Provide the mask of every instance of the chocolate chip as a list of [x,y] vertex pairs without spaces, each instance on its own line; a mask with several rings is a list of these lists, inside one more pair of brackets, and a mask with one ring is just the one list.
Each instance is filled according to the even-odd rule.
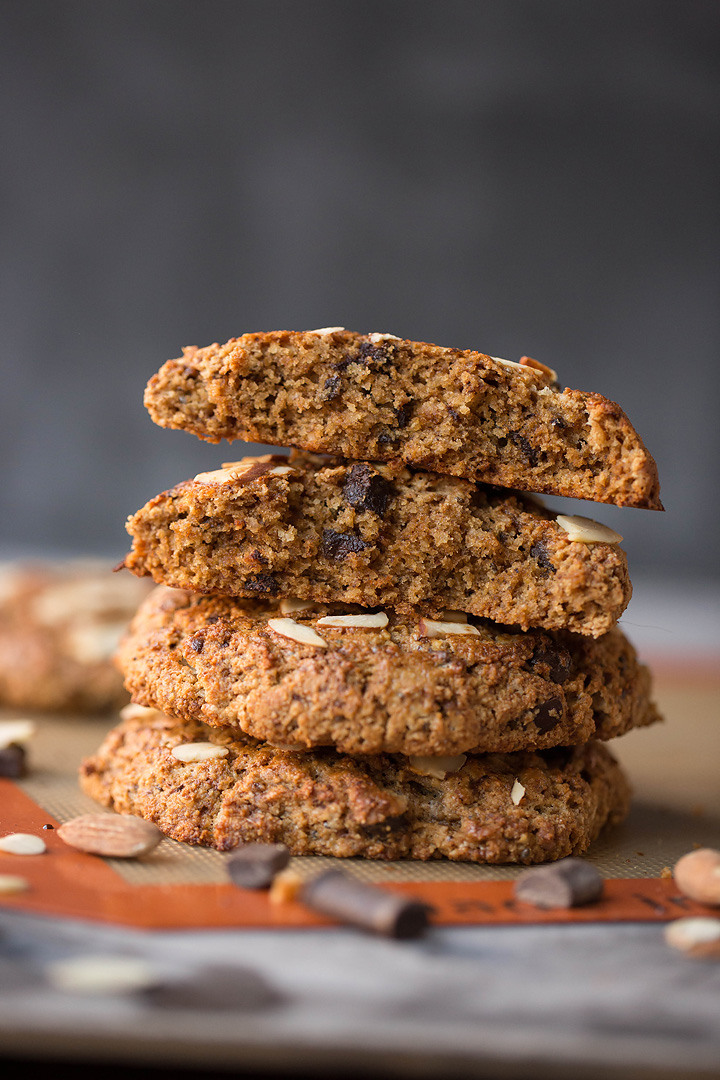
[[538,541],[531,547],[530,552],[531,556],[535,559],[540,567],[547,572],[556,572],[556,567],[551,561],[546,547],[543,542]]
[[601,898],[603,890],[603,879],[593,865],[576,858],[566,858],[554,864],[531,869],[522,873],[516,880],[514,887],[514,893],[517,899],[541,908],[568,908],[594,902]]
[[275,595],[279,589],[278,583],[270,574],[259,574],[247,577],[244,588],[251,593],[269,594]]
[[561,429],[566,429],[567,425],[564,420],[560,417],[554,417],[551,422],[552,426]]
[[206,622],[208,624],[214,624],[218,622],[220,617],[216,615],[212,615],[207,617]]
[[203,651],[205,638],[202,630],[189,639],[188,645],[190,649],[197,653],[201,653]]
[[299,894],[299,899],[310,908],[331,916],[345,923],[367,929],[386,936],[405,939],[419,936],[427,928],[429,909],[424,903],[357,881],[340,870],[331,870],[315,878],[303,886]]
[[194,970],[189,974],[161,981],[143,992],[144,1000],[157,1007],[165,1007],[173,1009],[196,1009],[218,1011],[256,1010],[277,1004],[281,1001],[281,995],[260,973],[250,968],[219,964],[208,964]]
[[461,418],[460,414],[456,410],[449,406],[447,406],[447,410],[450,415],[455,421],[460,422]]
[[367,510],[381,517],[383,516],[389,502],[393,497],[395,493],[393,486],[366,464],[355,464],[350,469],[342,489],[345,501],[358,510]]
[[348,554],[360,552],[366,548],[366,543],[359,537],[353,534],[344,534],[331,529],[324,529],[322,536],[322,548],[323,554],[330,558],[338,560],[345,558]]
[[243,888],[256,889],[264,889],[269,888],[276,875],[288,865],[291,854],[285,845],[278,843],[248,843],[237,847],[227,860],[228,873],[232,883]]
[[508,435],[512,442],[519,447],[531,465],[536,466],[539,460],[540,452],[522,435],[518,432],[514,431],[509,431]]
[[394,433],[388,430],[382,430],[376,439],[379,445],[395,445],[398,441],[398,436]]
[[563,717],[563,703],[559,697],[554,697],[542,703],[535,711],[534,722],[538,729],[542,733],[546,733],[554,729],[561,721]]
[[572,659],[568,650],[560,646],[554,646],[543,640],[535,650],[529,662],[530,669],[544,677],[546,669],[549,678],[554,682],[561,685],[569,678],[572,670]]
[[26,757],[24,748],[20,746],[11,745],[0,749],[0,777],[13,779],[23,777],[26,773]]
[[398,408],[395,411],[397,419],[397,427],[400,429],[404,429],[411,419],[414,407],[414,401],[409,401]]
[[54,830],[54,826],[51,824],[46,824],[42,826],[43,830]]
[[342,394],[342,381],[339,375],[336,374],[327,379],[324,384],[323,395],[324,400],[329,401],[333,400]]

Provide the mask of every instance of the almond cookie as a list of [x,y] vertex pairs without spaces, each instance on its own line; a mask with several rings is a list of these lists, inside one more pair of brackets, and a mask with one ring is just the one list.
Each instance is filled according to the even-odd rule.
[[144,401],[154,421],[162,426],[187,430],[208,441],[241,439],[331,453],[361,460],[400,461],[414,467],[518,489],[651,509],[661,509],[656,464],[619,405],[597,394],[559,388],[554,371],[526,357],[517,363],[478,353],[399,339],[392,334],[356,334],[338,327],[318,331],[253,333],[203,348],[185,348],[182,358],[168,361],[148,383]]
[[612,628],[631,596],[625,553],[618,547],[619,535],[594,523],[581,534],[591,542],[576,539],[571,523],[588,519],[558,518],[533,499],[451,477],[365,463],[338,463],[299,454],[289,459],[272,456],[249,458],[200,475],[154,498],[127,522],[134,543],[124,565],[137,575],[149,575],[157,582],[198,592],[249,597],[282,597],[386,607],[407,614],[415,612],[438,617],[447,606],[506,624],[569,630],[596,637]]
[[650,675],[618,628],[596,640],[561,632],[517,631],[451,613],[451,621],[438,622],[382,612],[373,615],[341,605],[275,604],[205,596],[160,587],[143,603],[117,656],[134,701],[180,717],[204,721],[212,726],[238,728],[252,736],[286,748],[303,749],[328,745],[348,754],[454,755],[465,752],[503,752],[581,743],[593,738],[608,739],[660,719],[650,699]]
[[120,674],[112,662],[114,651],[139,603],[149,592],[147,583],[113,575],[109,566],[92,560],[75,560],[64,563],[25,565],[8,563],[0,567],[0,704],[22,709],[91,712],[117,707],[128,700]]
[[[360,856],[376,859],[448,859],[490,863],[538,863],[584,853],[605,824],[621,821],[629,805],[629,787],[616,761],[602,744],[591,742],[575,748],[451,759],[429,776],[426,760],[393,756],[351,758],[331,750],[298,753],[284,751],[191,721],[183,722],[129,706],[127,719],[109,734],[98,751],[81,766],[81,785],[86,793],[115,811],[145,817],[174,839],[229,850],[244,842],[284,843],[294,855]],[[178,754],[190,745],[199,748],[195,755]]]

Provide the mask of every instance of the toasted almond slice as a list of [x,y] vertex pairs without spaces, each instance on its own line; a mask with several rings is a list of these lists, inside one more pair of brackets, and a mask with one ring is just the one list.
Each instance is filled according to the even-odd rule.
[[511,801],[517,806],[526,794],[526,790],[522,783],[517,779],[515,779],[511,792]]
[[47,966],[45,972],[47,980],[54,988],[62,991],[98,995],[124,994],[148,989],[159,982],[158,976],[149,964],[138,958],[109,955],[86,955],[66,959]]
[[121,720],[128,721],[139,719],[145,720],[160,714],[160,710],[132,703],[123,707],[120,711]]
[[557,523],[567,534],[570,541],[588,544],[596,543],[619,544],[623,538],[619,533],[589,518],[576,515],[571,516],[565,515],[558,515],[556,519]]
[[198,474],[194,477],[194,481],[207,484],[222,484],[231,482],[236,477],[236,473],[231,469],[222,468],[222,469],[206,472]]
[[553,382],[558,382],[558,376],[554,369],[528,356],[522,356],[520,360],[520,365],[523,366],[530,367],[546,376]]
[[295,471],[292,467],[288,466],[276,466],[270,470],[269,475],[284,475]]
[[383,612],[372,614],[330,615],[317,620],[316,626],[341,627],[376,628],[385,628],[388,624],[388,616]]
[[464,765],[467,759],[466,753],[454,756],[409,756],[408,761],[411,770],[421,775],[429,776],[439,779],[444,779],[447,774],[458,772]]
[[433,638],[454,635],[469,636],[467,635],[480,636],[478,629],[470,624],[451,621],[437,621],[421,618],[418,625],[419,631],[422,636]]
[[270,887],[268,895],[270,903],[276,905],[290,902],[296,899],[303,883],[301,878],[294,870],[286,869],[279,872],[274,878]]
[[401,338],[394,334],[373,332],[368,335],[369,341],[374,344],[377,344],[385,340],[401,340]]
[[314,606],[315,602],[311,600],[302,600],[287,598],[280,601],[280,609],[281,613],[286,615],[303,611],[308,609]]
[[455,609],[446,609],[443,613],[443,621],[453,623],[466,624],[468,620],[468,617],[466,613]]
[[280,635],[296,642],[322,648],[327,648],[327,642],[310,627],[298,623],[294,620],[289,618],[274,619],[268,620],[267,626]]
[[60,838],[71,847],[84,852],[108,857],[131,858],[149,853],[160,843],[163,835],[156,825],[144,819],[135,816],[97,813],[78,816],[64,823],[57,831]]
[[45,842],[39,837],[33,834],[21,833],[12,833],[0,838],[0,851],[6,853],[17,855],[36,855],[46,852],[46,847]]
[[664,934],[667,944],[689,955],[704,958],[720,958],[720,919],[708,917],[689,917],[676,920],[668,924],[665,929]]
[[5,874],[0,874],[0,895],[10,895],[25,891],[29,888],[29,881],[21,876]]
[[172,748],[172,753],[175,758],[185,763],[193,763],[222,758],[226,757],[228,753],[228,748],[223,746],[208,742],[194,742],[196,743],[182,744],[178,745]]
[[534,374],[533,369],[518,362],[505,359],[500,357],[490,356],[490,359],[500,364],[518,372],[525,374]]
[[344,331],[346,327],[338,326],[333,326],[331,327],[326,327],[307,331],[307,333],[313,334],[319,336],[328,336],[338,332]]
[[12,745],[18,746],[22,745],[30,740],[36,732],[37,726],[33,721],[26,719],[18,719],[0,722],[0,749],[4,749]]

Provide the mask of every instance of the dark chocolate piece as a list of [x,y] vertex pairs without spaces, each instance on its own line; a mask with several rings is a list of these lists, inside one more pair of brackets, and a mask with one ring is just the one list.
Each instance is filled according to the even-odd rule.
[[143,994],[144,999],[159,1007],[213,1011],[255,1010],[275,1005],[281,1001],[281,994],[269,984],[261,974],[253,969],[220,964],[207,964],[185,976],[161,982],[148,988]]
[[557,726],[563,718],[563,703],[559,697],[553,697],[539,705],[535,711],[534,722],[538,729],[542,733],[547,733]]
[[356,509],[370,511],[380,517],[384,515],[386,508],[394,493],[393,487],[379,474],[366,464],[354,464],[350,469],[343,487],[343,496],[346,502]]
[[279,586],[277,582],[273,576],[268,574],[258,574],[247,578],[245,582],[245,587],[247,591],[273,595],[277,594]]
[[324,529],[322,536],[322,551],[327,557],[339,560],[345,558],[348,554],[362,551],[367,546],[361,538],[352,534],[344,534],[331,529]]
[[290,858],[290,852],[284,844],[260,843],[246,843],[235,849],[227,860],[228,873],[232,882],[239,887],[254,889],[264,889],[269,888],[276,875],[288,865]]
[[21,777],[26,774],[26,756],[23,748],[15,745],[10,745],[0,750],[0,777],[13,779]]
[[568,908],[594,902],[601,898],[604,885],[603,879],[594,866],[580,859],[570,857],[555,863],[527,870],[515,880],[514,893],[517,899],[541,908]]
[[426,904],[380,888],[362,883],[340,871],[331,870],[304,884],[298,898],[308,907],[346,923],[390,937],[405,939],[416,937],[423,933],[428,924],[429,909]]
[[539,566],[543,569],[549,572],[555,572],[556,568],[549,558],[549,554],[546,547],[542,542],[539,541],[530,547],[530,552],[531,556],[536,559]]

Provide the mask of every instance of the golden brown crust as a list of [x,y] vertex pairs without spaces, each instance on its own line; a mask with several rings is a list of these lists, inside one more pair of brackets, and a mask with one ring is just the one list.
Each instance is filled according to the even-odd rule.
[[298,454],[290,470],[271,461],[260,475],[208,474],[158,495],[127,522],[134,544],[124,563],[132,572],[173,587],[223,595],[284,597],[387,607],[403,613],[439,614],[448,606],[506,624],[570,630],[597,637],[611,629],[629,601],[631,591],[625,554],[616,544],[575,542],[535,500],[452,477],[364,463],[329,464]]
[[[86,793],[116,811],[145,817],[175,839],[227,850],[248,841],[284,842],[295,855],[361,856],[378,859],[445,857],[461,861],[537,863],[584,853],[606,823],[620,821],[628,810],[629,788],[619,767],[606,747],[594,742],[567,750],[470,757],[461,770],[440,780],[416,774],[404,758],[380,756],[354,759],[328,751],[294,753],[243,740],[193,722],[180,723],[159,713],[126,721],[110,733],[96,754],[81,766],[81,784]],[[226,757],[184,764],[173,756],[172,747],[197,740],[228,748]],[[516,780],[525,788],[517,805],[511,796]]]
[[145,583],[112,575],[110,567],[94,561],[76,560],[32,565],[6,564],[0,568],[0,703],[20,709],[91,712],[117,708],[128,700],[121,678],[111,659],[118,642],[140,602],[149,591]]
[[281,746],[302,749],[328,745],[348,754],[454,755],[464,752],[503,752],[581,743],[595,737],[605,740],[660,719],[650,699],[650,675],[618,628],[596,641],[567,633],[522,632],[480,622],[477,637],[446,633],[433,639],[424,635],[417,619],[390,615],[385,629],[318,626],[321,617],[350,612],[346,605],[319,605],[291,614],[297,625],[312,627],[327,644],[327,649],[297,642],[268,627],[268,620],[282,616],[277,604],[208,597],[159,587],[142,606],[117,656],[134,701],[183,718],[200,720],[217,727],[239,728],[246,734]]
[[162,426],[187,430],[208,441],[242,439],[341,455],[350,459],[400,461],[412,467],[518,489],[651,509],[662,509],[656,464],[621,408],[599,394],[557,389],[542,370],[503,363],[484,354],[376,335],[279,331],[249,334],[200,349],[185,348],[183,358],[168,361],[148,383],[144,401],[154,421]]

